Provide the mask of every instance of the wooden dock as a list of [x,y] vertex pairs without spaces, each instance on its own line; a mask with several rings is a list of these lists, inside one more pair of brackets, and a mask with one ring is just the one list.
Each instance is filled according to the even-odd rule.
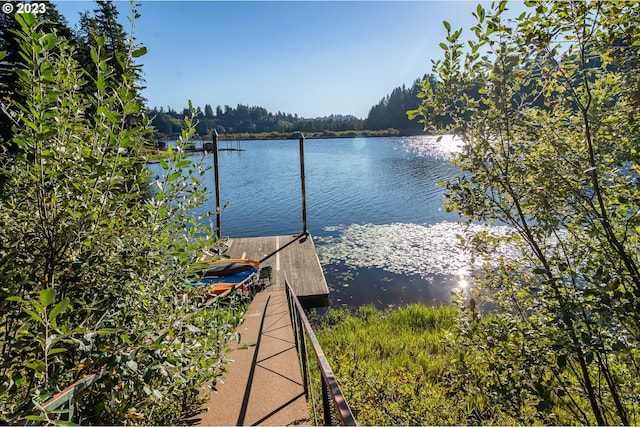
[[304,308],[327,307],[329,290],[310,234],[297,235],[275,236],[248,238],[230,238],[228,254],[231,258],[239,258],[259,260],[263,266],[272,266],[272,285],[284,288],[284,281],[285,273],[294,292],[299,299]]
[[206,401],[188,418],[181,421],[185,425],[310,425],[311,421],[304,389],[299,357],[296,346],[285,288],[285,276],[304,307],[328,306],[328,288],[310,234],[229,239],[227,255],[231,258],[251,259],[261,261],[261,267],[270,266],[272,271],[271,280],[264,290],[257,293],[237,330],[241,338],[236,349],[226,356],[233,361],[228,367],[224,382],[217,385],[217,391],[208,391]]

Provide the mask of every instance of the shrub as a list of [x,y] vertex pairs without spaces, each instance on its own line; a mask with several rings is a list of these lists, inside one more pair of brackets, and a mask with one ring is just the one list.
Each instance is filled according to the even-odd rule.
[[[185,291],[186,270],[199,258],[204,247],[218,244],[210,229],[191,216],[191,210],[203,202],[207,193],[199,181],[205,168],[184,156],[183,148],[195,131],[195,124],[189,116],[176,149],[162,163],[162,176],[151,179],[139,152],[150,132],[136,88],[138,66],[133,61],[146,51],[131,40],[126,51],[107,59],[102,38],[91,51],[92,66],[83,69],[71,44],[61,36],[43,31],[32,14],[15,15],[21,29],[16,33],[24,63],[17,66],[22,101],[3,101],[3,110],[11,116],[17,154],[0,157],[0,171],[7,179],[0,199],[0,300],[0,422],[11,422],[30,413],[57,392],[85,375],[104,368],[108,375],[75,400],[75,422],[101,424],[175,424],[183,407],[194,399],[197,387],[205,380],[214,381],[223,370],[223,343],[232,337],[243,306],[239,298],[201,310],[203,301]],[[87,96],[81,89],[91,78],[97,91]],[[58,413],[30,417],[41,422],[62,416]],[[124,71],[119,79],[113,78],[115,60]],[[95,111],[95,117],[86,117],[84,111]]]

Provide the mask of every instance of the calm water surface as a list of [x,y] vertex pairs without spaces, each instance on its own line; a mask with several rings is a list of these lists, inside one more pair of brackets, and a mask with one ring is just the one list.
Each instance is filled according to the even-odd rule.
[[[438,143],[434,137],[415,137],[334,139],[305,140],[305,161],[308,228],[312,235],[330,288],[330,304],[334,306],[344,304],[354,307],[369,303],[382,307],[418,302],[431,304],[450,303],[451,291],[465,285],[464,274],[469,265],[469,258],[456,247],[456,235],[464,230],[456,214],[447,213],[442,205],[443,188],[437,183],[455,175],[457,171],[450,163],[450,153],[457,146],[449,137]],[[298,140],[279,141],[248,141],[240,143],[244,151],[221,151],[219,155],[221,202],[229,204],[222,214],[222,234],[233,237],[247,237],[292,234],[302,231]],[[213,187],[213,170],[206,177],[208,186]],[[215,201],[213,197],[204,210],[215,210]]]

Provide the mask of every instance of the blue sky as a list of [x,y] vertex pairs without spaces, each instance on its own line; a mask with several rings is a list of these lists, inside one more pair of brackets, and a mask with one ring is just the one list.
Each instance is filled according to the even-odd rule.
[[[136,23],[135,37],[149,49],[142,61],[147,88],[143,93],[149,105],[180,110],[192,99],[195,106],[244,104],[261,106],[274,113],[280,111],[306,117],[314,117],[332,114],[350,114],[365,119],[370,108],[396,87],[409,84],[431,70],[431,60],[440,58],[442,50],[438,46],[446,34],[441,21],[448,20],[454,28],[468,27],[475,22],[471,14],[478,1],[141,1],[140,10],[142,16]],[[57,7],[73,27],[80,11],[94,9],[94,4],[85,0],[56,2]],[[130,28],[126,17],[130,12],[129,1],[119,1],[118,6],[126,31]]]

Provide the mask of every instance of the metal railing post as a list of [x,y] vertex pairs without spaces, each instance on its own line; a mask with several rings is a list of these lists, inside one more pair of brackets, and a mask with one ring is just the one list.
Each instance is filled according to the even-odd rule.
[[70,399],[68,403],[69,405],[68,416],[68,420],[69,422],[73,422],[73,418],[75,414],[75,401],[72,399]]
[[[300,341],[300,348],[302,361],[303,381],[304,390],[305,396],[308,396],[309,384],[310,379],[308,373],[309,372],[308,365],[308,361],[306,343],[305,334],[302,329],[302,325],[300,325],[301,334],[300,335],[301,340]],[[297,320],[301,322],[301,319]]]
[[[285,290],[288,304],[289,312],[290,319],[293,330],[294,339],[296,350],[299,355],[299,345],[298,341],[300,332],[298,326],[297,317],[292,299],[292,295],[290,290],[288,286],[285,286]],[[285,274],[285,283],[287,283],[286,272]]]
[[326,383],[325,379],[321,374],[322,394],[323,410],[324,426],[330,426],[333,424],[331,418],[331,406],[329,400],[329,394],[328,387]]

